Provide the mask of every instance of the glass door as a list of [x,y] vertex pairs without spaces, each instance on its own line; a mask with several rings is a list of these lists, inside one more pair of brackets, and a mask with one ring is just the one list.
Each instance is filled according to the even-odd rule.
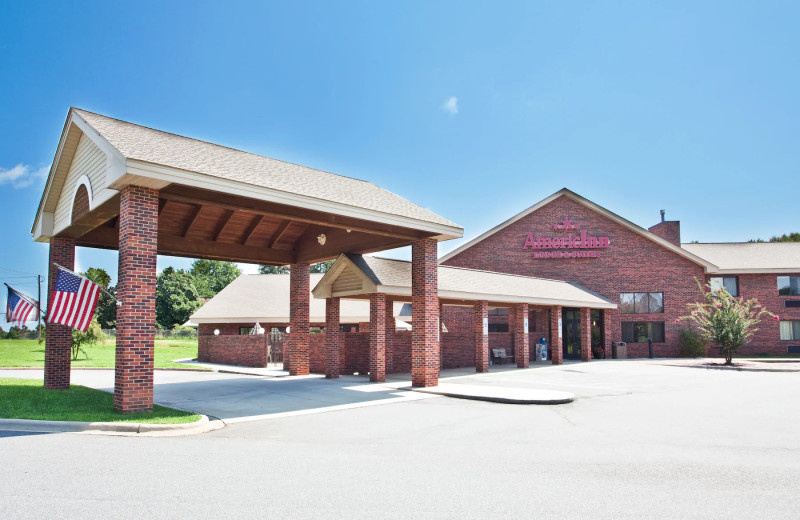
[[579,360],[581,356],[580,317],[580,309],[565,308],[563,311],[562,324],[563,350],[563,355],[564,359],[570,359]]

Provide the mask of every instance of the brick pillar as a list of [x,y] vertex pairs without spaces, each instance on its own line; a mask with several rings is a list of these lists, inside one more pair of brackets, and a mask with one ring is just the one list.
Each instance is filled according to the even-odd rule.
[[[488,301],[482,300],[476,302],[473,307],[473,327],[475,346],[475,358],[476,372],[482,373],[489,371],[488,352]],[[484,329],[484,323],[487,325]]]
[[386,378],[386,351],[385,347],[386,327],[386,296],[382,293],[375,293],[370,295],[370,319],[369,342],[369,358],[370,380],[374,382],[385,382]]
[[439,308],[437,282],[437,241],[433,239],[422,239],[412,243],[412,385],[416,387],[438,386],[440,358],[438,337],[439,317]]
[[513,318],[514,322],[513,328],[514,334],[514,340],[515,356],[518,368],[528,368],[530,363],[529,358],[529,352],[528,303],[521,303],[514,306]]
[[157,244],[159,195],[157,190],[136,186],[128,186],[120,192],[118,295],[121,303],[117,310],[117,335],[116,342],[114,403],[116,409],[124,413],[152,411],[153,401],[153,380]]
[[325,374],[326,378],[338,378],[340,374],[339,344],[340,336],[340,299],[337,297],[331,297],[326,299],[326,325],[325,332],[326,336],[325,340],[326,364]]
[[394,315],[394,301],[387,297],[386,302],[385,336],[385,369],[387,374],[393,373],[393,340],[396,330],[396,323]]
[[581,361],[590,361],[592,357],[591,348],[591,309],[587,308],[581,308],[580,312],[581,318]]
[[290,353],[289,366],[289,373],[293,376],[310,374],[309,349],[309,324],[310,302],[310,266],[307,262],[290,265],[290,320],[289,349]]
[[562,306],[555,306],[551,308],[551,318],[550,322],[551,334],[551,345],[549,345],[549,352],[548,354],[551,358],[552,364],[562,364],[563,360],[562,337],[561,339],[562,330],[560,326],[562,315]]
[[604,345],[605,351],[605,359],[612,359],[613,336],[613,332],[611,329],[611,309],[605,309],[602,311],[603,317]]
[[[72,329],[68,326],[47,323],[46,330],[44,384],[45,389],[68,389],[70,385],[70,380]],[[54,263],[55,262],[70,270],[74,268],[75,247],[73,239],[54,237],[50,239],[48,277],[48,288],[46,296],[48,300],[47,308],[50,309],[51,305],[50,298],[54,289],[58,270]]]

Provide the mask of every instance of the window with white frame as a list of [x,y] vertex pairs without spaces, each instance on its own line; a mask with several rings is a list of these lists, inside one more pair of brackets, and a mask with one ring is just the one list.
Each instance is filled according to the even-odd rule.
[[780,322],[780,339],[785,340],[800,341],[800,320],[784,320]]
[[724,277],[710,277],[709,285],[710,285],[712,291],[717,291],[724,288],[731,296],[738,296],[738,278],[734,276],[726,276]]

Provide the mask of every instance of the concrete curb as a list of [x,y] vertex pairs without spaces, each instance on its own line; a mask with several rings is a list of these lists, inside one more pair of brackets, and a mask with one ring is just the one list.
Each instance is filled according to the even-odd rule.
[[694,365],[686,364],[685,365],[679,364],[661,363],[662,366],[666,366],[682,368],[692,368],[712,370],[734,371],[745,372],[760,372],[783,373],[795,373],[800,372],[800,368],[795,369],[791,368],[781,369],[783,368],[764,368],[733,366]]
[[510,404],[539,405],[553,405],[566,404],[574,401],[575,395],[568,392],[522,388],[486,386],[479,385],[445,384],[434,387],[407,387],[410,391],[463,399]]
[[105,422],[52,421],[17,419],[0,419],[0,430],[45,433],[60,433],[65,432],[74,433],[137,436],[168,436],[200,434],[219,429],[225,426],[224,422],[218,419],[211,419],[207,416],[201,414],[201,419],[192,423],[178,424],[121,423]]

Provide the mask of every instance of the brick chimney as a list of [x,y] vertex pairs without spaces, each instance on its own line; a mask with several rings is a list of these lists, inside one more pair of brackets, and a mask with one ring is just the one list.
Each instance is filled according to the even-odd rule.
[[680,231],[680,221],[665,221],[665,210],[660,210],[661,218],[661,222],[649,228],[649,231],[663,239],[675,245],[680,246],[681,244]]

